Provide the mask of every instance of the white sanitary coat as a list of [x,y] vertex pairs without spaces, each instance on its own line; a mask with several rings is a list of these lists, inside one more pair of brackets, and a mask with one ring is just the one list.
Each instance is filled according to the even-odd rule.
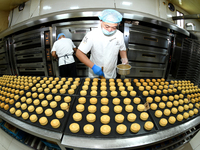
[[[115,34],[111,35],[112,36],[107,36],[103,34],[101,27],[99,27],[99,28],[87,33],[80,44],[78,48],[80,50],[84,53],[87,54],[91,49],[91,54],[90,59],[93,63],[100,67],[103,67],[103,71],[105,76],[105,78],[116,78],[116,69],[119,50],[126,50],[125,44],[124,41],[123,33],[118,30],[116,30]],[[99,77],[93,73],[92,69],[89,69],[89,77],[93,78],[94,77]]]
[[[73,48],[77,48],[76,47],[72,41],[71,39],[67,38],[62,38],[54,42],[53,47],[51,51],[52,53],[52,51],[56,51],[56,53],[59,59],[59,66],[67,64],[70,64],[75,62],[73,55],[74,51]],[[65,54],[69,55],[68,57],[64,55],[67,55]]]

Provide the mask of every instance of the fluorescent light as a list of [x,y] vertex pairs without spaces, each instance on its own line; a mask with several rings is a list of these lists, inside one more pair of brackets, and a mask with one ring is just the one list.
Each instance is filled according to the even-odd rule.
[[70,7],[70,9],[79,9],[79,7],[77,6],[74,6]]
[[124,1],[123,0],[122,5],[123,5],[129,6],[133,3]]
[[44,10],[48,10],[52,8],[49,6],[44,6],[43,8]]

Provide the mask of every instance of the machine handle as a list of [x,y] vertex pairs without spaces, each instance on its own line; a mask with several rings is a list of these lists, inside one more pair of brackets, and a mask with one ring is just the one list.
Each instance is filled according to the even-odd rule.
[[155,38],[144,36],[144,40],[155,41],[153,42],[158,42],[158,40],[159,39]]

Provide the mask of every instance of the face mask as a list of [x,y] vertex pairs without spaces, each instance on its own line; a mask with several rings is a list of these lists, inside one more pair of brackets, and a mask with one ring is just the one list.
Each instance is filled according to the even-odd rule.
[[117,31],[115,30],[110,32],[106,30],[103,28],[102,27],[102,32],[106,35],[111,35],[115,33]]

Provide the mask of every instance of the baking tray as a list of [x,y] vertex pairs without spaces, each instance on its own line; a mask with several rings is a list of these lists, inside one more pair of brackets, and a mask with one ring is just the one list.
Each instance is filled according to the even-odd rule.
[[[153,95],[150,94],[150,92],[148,96],[144,96],[143,93],[143,91],[140,91],[138,86],[136,86],[136,85],[133,81],[133,86],[137,93],[141,96],[145,98],[151,96],[149,97],[154,96],[168,96],[178,94],[178,95],[181,94],[181,90],[180,92],[176,87],[177,91],[178,92],[175,92],[164,94],[162,89],[161,91],[161,94],[157,94],[155,89],[154,92],[155,90],[155,94]],[[149,91],[145,89],[145,85],[144,87],[144,91],[148,91],[149,93]],[[157,89],[160,89],[158,87],[157,85]],[[169,82],[168,80],[167,82]]]
[[[101,96],[101,80],[99,80],[97,81],[98,85],[97,86],[97,95],[95,96],[100,97],[113,97],[115,96],[111,96],[111,92],[109,83],[109,79],[106,79],[106,83],[107,91],[106,89],[107,93],[107,96]],[[128,91],[127,86],[126,86],[124,81],[122,79],[123,86],[125,87],[125,91],[127,91],[127,96],[121,96],[121,90],[120,92],[118,84],[116,80],[116,78],[114,81],[116,89],[115,91],[117,91],[117,93],[118,93],[116,97],[133,97],[130,95],[130,91]],[[90,92],[92,91],[91,88],[93,86],[92,84],[93,80],[91,79],[89,82],[88,88],[87,93],[85,96],[91,96]],[[77,94],[80,95],[81,90],[83,90],[82,88],[84,84],[85,80],[82,80],[82,82],[80,86],[79,90]],[[133,91],[137,91],[135,89],[135,87],[133,87]],[[138,96],[140,95],[136,92],[136,96]],[[131,86],[133,86],[132,83],[131,84]],[[130,81],[131,82],[131,78]]]
[[[33,103],[34,100],[39,98],[32,98],[32,103],[30,104],[27,104],[27,108],[24,110],[21,109],[21,106],[20,108],[16,108],[15,106],[16,102],[21,102],[21,104],[23,104],[20,99],[13,104],[13,106],[16,110],[20,109],[22,112],[23,115],[23,112],[27,112],[29,113],[29,117],[33,114],[36,114],[38,118],[38,119],[35,123],[31,122],[29,118],[27,120],[25,120],[21,117],[22,116],[18,117],[14,114],[11,114],[10,112],[11,106],[7,112],[11,116],[20,120],[21,121],[37,127],[56,132],[62,133],[66,124],[67,118],[68,120],[69,113],[74,102],[75,97],[73,96],[69,96],[71,97],[71,101],[69,111],[64,111],[63,109],[64,115],[64,117],[60,119],[56,118],[55,113],[56,111],[61,110],[63,110],[60,108],[60,104],[64,102],[64,97],[66,96],[61,95],[61,101],[57,102],[57,106],[56,108],[52,108],[50,106],[50,102],[55,100],[47,100],[48,101],[48,105],[45,107],[42,106],[41,103],[44,99],[45,101],[47,93],[44,98],[40,100],[40,104],[36,106]],[[61,125],[57,128],[53,128],[50,124],[51,120],[54,120],[52,119],[57,119],[59,120]],[[39,123],[39,118],[42,118],[40,117],[47,117],[47,119],[49,120],[48,121],[47,125],[44,126]],[[50,108],[52,109],[53,113],[51,117],[50,115],[48,118],[44,113],[46,109],[47,109]],[[36,109],[37,107],[42,107],[43,109],[43,113],[39,114],[36,113]],[[31,105],[33,105],[35,108],[35,110],[33,112],[29,112],[28,109],[28,107]],[[52,94],[54,98],[57,94]],[[24,103],[26,103],[25,101]]]
[[[152,103],[156,103],[157,104],[157,108],[156,110],[152,110],[151,108],[148,110],[151,116],[159,130],[164,130],[170,128],[172,128],[179,125],[184,123],[198,116],[199,116],[200,112],[200,110],[195,116],[195,113],[192,117],[188,116],[190,117],[186,119],[182,118],[184,119],[181,121],[177,121],[177,115],[179,114],[183,115],[184,111],[185,112],[189,112],[189,110],[193,110],[195,107],[196,109],[195,104],[194,102],[193,107],[192,109],[188,109],[187,111],[185,109],[183,112],[179,112],[178,110],[177,114],[172,114],[172,112],[169,116],[165,116],[164,114],[164,110],[167,109],[171,110],[174,107],[178,109],[178,106],[185,106],[183,105],[185,104],[181,105],[180,104],[177,106],[172,105],[171,109],[170,107],[169,109],[166,104],[169,100],[165,101],[162,100],[162,98],[160,102],[164,102],[165,104],[165,108],[163,109],[162,110],[159,106],[159,102],[157,102],[153,99],[157,96],[153,96],[152,95],[153,101]],[[159,122],[161,118],[164,118],[168,120],[170,116],[174,116],[176,118],[176,122],[174,124],[170,124],[169,121],[166,126],[162,127],[164,126],[160,126]],[[155,115],[155,111],[157,110],[161,110],[163,114],[162,115],[160,118],[157,118]],[[145,104],[146,101],[146,98],[142,98],[142,100]],[[172,103],[174,102],[172,101],[171,101]]]
[[[62,84],[60,89],[57,90],[57,93],[54,94],[67,95],[76,95],[78,93],[80,86],[80,85],[82,81],[82,79],[80,79],[79,84],[74,91],[74,93],[73,94],[69,94],[68,91],[73,83],[74,82],[76,78],[71,78],[73,79],[69,85],[68,84],[68,89],[66,89],[66,93],[62,94],[59,92],[59,91],[65,83],[68,79],[67,77],[66,80],[64,83],[64,84]],[[35,85],[30,88],[29,89],[28,91],[31,92],[33,92],[31,88],[35,87],[37,88],[36,89],[36,92],[40,93],[37,91],[38,89],[38,88],[42,87],[42,84],[40,82],[41,81],[40,79]],[[51,88],[49,93],[53,93],[52,92],[51,90],[55,88],[59,81],[61,81],[61,79],[62,78],[56,77],[60,79],[59,80],[57,83],[57,84],[53,85],[53,87]],[[47,86],[52,83],[51,81],[48,85],[47,83],[45,88],[43,88],[43,92],[44,94],[44,89],[49,87]],[[40,83],[40,87],[37,87],[36,86],[37,83],[38,85]]]
[[[74,121],[73,118],[73,114],[77,112],[76,109],[77,104],[79,104],[78,102],[78,98],[82,97],[80,96],[81,97],[76,97],[75,102],[74,104],[64,132],[65,135],[79,136],[84,137],[100,137],[104,138],[104,137],[108,138],[125,137],[139,136],[140,135],[149,134],[153,133],[157,131],[157,128],[155,124],[154,125],[153,129],[150,131],[146,131],[144,128],[144,124],[146,121],[142,121],[139,116],[141,112],[137,111],[137,105],[133,103],[133,99],[131,96],[131,105],[133,105],[134,109],[133,108],[133,113],[135,113],[137,117],[135,121],[133,122],[131,122],[127,121],[127,117],[128,113],[125,110],[125,104],[123,103],[123,99],[125,99],[121,97],[117,97],[121,100],[120,104],[123,108],[122,113],[120,113],[124,115],[124,120],[123,125],[124,123],[127,127],[127,130],[124,135],[123,133],[122,135],[117,133],[116,130],[117,125],[121,123],[119,123],[115,122],[114,118],[117,113],[113,112],[115,111],[113,110],[115,105],[112,103],[112,99],[114,98],[109,98],[108,97],[109,101],[108,105],[110,109],[108,114],[106,114],[110,116],[110,123],[107,124],[111,127],[111,133],[108,135],[104,135],[100,133],[100,128],[103,124],[101,123],[100,118],[100,117],[105,114],[101,113],[100,109],[102,105],[101,102],[100,103],[102,97],[96,97],[97,99],[97,105],[96,103],[97,110],[94,114],[96,115],[96,121],[92,123],[87,122],[86,117],[87,114],[89,113],[87,109],[90,104],[89,99],[93,97],[86,97],[86,103],[84,104],[85,108],[85,110],[81,113],[82,115],[82,120],[78,122]],[[85,134],[83,130],[84,125],[86,125],[87,124],[92,124],[94,127],[94,133],[93,133],[90,135]],[[69,129],[69,127],[71,123],[78,123],[80,127],[80,131],[77,133],[72,133]],[[132,123],[136,123],[140,124],[141,128],[139,132],[137,133],[133,133],[130,131],[130,127]],[[150,121],[154,122],[153,121],[150,115],[147,121]],[[147,113],[149,113],[148,110]]]

